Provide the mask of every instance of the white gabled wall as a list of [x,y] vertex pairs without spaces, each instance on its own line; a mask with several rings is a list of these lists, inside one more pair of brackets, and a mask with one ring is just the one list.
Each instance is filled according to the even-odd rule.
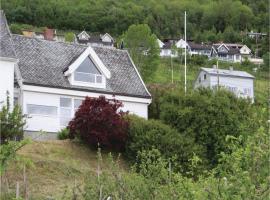
[[[194,88],[203,87],[210,87],[210,78],[209,74],[205,73],[207,72],[201,71],[200,72],[195,82],[194,87]],[[204,79],[204,75],[206,75],[206,79]],[[200,79],[201,81],[198,80]]]
[[[25,129],[28,131],[38,131],[42,130],[48,132],[56,132],[61,130],[60,121],[60,97],[70,97],[73,99],[82,99],[86,96],[93,97],[98,97],[103,94],[94,93],[90,92],[76,91],[60,89],[47,88],[35,86],[30,86],[24,85],[23,98],[23,113],[27,115],[27,104],[33,104],[40,105],[53,106],[57,107],[57,116],[50,116],[32,115],[28,116],[31,117],[27,119],[27,124]],[[115,96],[115,99],[122,101],[124,107],[120,109],[124,111],[128,111],[131,113],[147,119],[148,117],[148,106],[151,102],[151,99],[146,99],[133,97],[119,96]],[[108,94],[104,94],[104,96],[109,99],[113,99],[114,97]]]
[[6,103],[7,95],[7,90],[9,93],[11,109],[13,107],[13,103],[14,87],[14,76],[15,62],[11,61],[7,61],[3,60],[0,59],[0,108]]

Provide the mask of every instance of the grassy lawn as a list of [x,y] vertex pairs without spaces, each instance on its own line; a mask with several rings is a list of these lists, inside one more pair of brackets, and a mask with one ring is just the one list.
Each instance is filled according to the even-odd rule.
[[[162,58],[155,74],[152,79],[148,84],[154,83],[167,84],[173,83],[180,87],[180,88],[184,88],[184,65],[179,62],[180,61],[172,60],[169,58]],[[223,62],[219,62],[219,68],[227,69],[231,66],[233,66],[235,70],[241,70],[246,71],[251,74],[255,76],[254,84],[255,94],[255,101],[261,104],[267,105],[268,98],[269,94],[269,73],[266,71],[257,71],[256,73],[251,69],[256,65],[243,66],[240,64],[236,64]],[[187,63],[187,86],[188,90],[193,89],[193,84],[198,74],[200,67],[212,67],[211,61],[207,61],[204,65],[200,66]],[[173,70],[173,77],[172,74],[172,68]]]
[[[98,165],[97,152],[91,150],[84,145],[77,142],[73,142],[69,140],[59,140],[55,141],[33,142],[25,146],[19,153],[23,159],[28,161],[28,164],[26,168],[26,172],[27,182],[30,199],[38,200],[53,197],[53,199],[70,199],[71,194],[74,187],[83,188],[86,178],[93,177],[97,174]],[[9,191],[13,194],[15,194],[15,187],[16,181],[19,181],[21,185],[21,195],[23,192],[23,171],[22,166],[16,166],[15,164],[11,164],[7,172],[3,177],[2,192],[2,196],[7,189],[7,181],[8,179]],[[110,164],[108,154],[102,155],[102,161],[101,170],[105,170]],[[128,168],[126,163],[122,160],[120,160],[120,164],[121,168],[126,169]]]

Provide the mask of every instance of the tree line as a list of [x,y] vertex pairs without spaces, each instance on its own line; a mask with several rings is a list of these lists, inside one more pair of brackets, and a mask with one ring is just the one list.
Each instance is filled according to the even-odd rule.
[[46,26],[60,29],[77,30],[87,30],[93,32],[108,32],[113,35],[118,36],[128,29],[131,24],[148,24],[155,35],[161,39],[179,37],[183,35],[184,27],[184,11],[187,10],[188,23],[187,21],[188,31],[188,35],[195,38],[200,33],[205,35],[205,30],[215,34],[222,33],[227,29],[238,32],[251,30],[258,31],[267,31],[269,15],[267,2],[263,0],[254,1],[250,0],[175,0],[168,1],[158,0],[120,0],[116,1],[112,0],[75,0],[71,1],[63,0],[38,0],[2,0],[2,8],[5,12],[10,23],[20,23],[31,24],[37,26]]

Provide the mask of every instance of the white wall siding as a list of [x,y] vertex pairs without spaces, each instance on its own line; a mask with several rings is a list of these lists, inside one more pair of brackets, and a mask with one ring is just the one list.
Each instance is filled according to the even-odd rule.
[[129,111],[130,114],[134,114],[144,118],[147,119],[148,117],[148,104],[142,103],[129,102],[125,101],[124,103],[123,101],[124,107],[122,108],[120,108],[124,111]]
[[[53,89],[53,91],[57,90],[59,92],[58,94],[45,92],[29,91],[23,91],[23,110],[24,114],[28,114],[27,111],[27,104],[41,105],[50,106],[57,106],[57,115],[55,116],[30,115],[30,119],[27,119],[27,123],[26,130],[29,131],[38,131],[42,130],[48,132],[56,132],[61,130],[60,121],[60,97],[68,97],[72,98],[72,104],[74,99],[84,99],[85,96],[97,97],[103,94],[85,92],[77,91],[71,91],[70,90],[71,94],[61,94],[62,89]],[[122,100],[124,107],[120,109],[124,111],[128,111],[139,116],[148,119],[148,106],[151,101],[150,99],[146,100],[147,99],[141,99],[141,103],[137,100],[141,98],[138,98],[119,96],[115,96],[115,99]],[[112,95],[105,95],[106,98],[112,99]],[[72,106],[72,113],[74,113],[74,107]],[[41,87],[36,87],[37,89]],[[36,86],[30,86],[35,87]]]
[[[253,83],[253,79],[249,78],[234,77],[224,76],[219,76],[219,83],[221,87],[223,86],[226,88],[235,88],[236,90],[237,91],[233,91],[238,97],[249,98],[251,98],[253,102],[254,98],[254,92]],[[211,88],[217,85],[218,84],[218,80],[217,76],[211,76],[211,86],[210,86]],[[249,94],[245,94],[245,91],[250,91]]]
[[1,69],[0,76],[0,103],[0,109],[4,104],[3,102],[6,102],[7,95],[7,91],[9,92],[10,102],[11,108],[13,105],[14,86],[14,76],[15,62],[7,61],[0,60],[0,71]]
[[23,92],[23,112],[24,114],[28,114],[27,109],[27,104],[37,105],[52,106],[56,107],[57,109],[57,115],[55,116],[35,115],[29,115],[27,121],[27,123],[25,129],[27,131],[38,131],[55,132],[59,131],[60,127],[59,116],[59,109],[60,99],[59,95],[48,94],[44,93],[29,92],[27,91],[28,92]]
[[[198,76],[194,86],[194,88],[203,87],[210,87],[210,78],[209,74],[205,73],[207,72],[201,71]],[[206,74],[206,79],[204,79],[204,77]]]

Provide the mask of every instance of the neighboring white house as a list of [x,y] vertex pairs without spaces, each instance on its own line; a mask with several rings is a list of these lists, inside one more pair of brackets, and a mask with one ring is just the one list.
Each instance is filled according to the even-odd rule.
[[113,37],[110,34],[106,33],[104,35],[100,34],[96,35],[92,34],[88,34],[86,31],[82,31],[82,32],[75,36],[75,43],[82,44],[86,44],[92,46],[102,46],[113,47],[115,42]]
[[184,50],[186,46],[187,49],[187,54],[191,55],[204,55],[208,57],[210,57],[211,53],[211,45],[203,44],[198,44],[191,41],[184,42],[186,41],[182,39],[176,40],[170,39],[172,40],[164,40],[163,42],[158,39],[158,43],[161,50],[160,55],[160,56],[164,57],[168,57],[168,56],[172,57],[176,57],[178,55],[178,51],[172,51],[172,48],[174,44],[177,49],[182,49],[182,54],[184,54]]
[[251,51],[246,45],[238,44],[223,43],[219,43],[217,44],[213,44],[211,51],[211,58],[216,58],[223,61],[234,62],[234,63],[243,61],[246,59],[250,59],[251,55]]
[[[144,118],[148,119],[148,106],[151,102],[151,96],[146,87],[127,51],[113,48],[99,47],[93,47],[85,45],[44,40],[18,35],[10,34],[3,11],[1,11],[0,26],[1,41],[0,62],[0,102],[6,100],[6,91],[9,91],[11,102],[16,101],[22,108],[23,113],[29,116],[25,129],[28,134],[36,134],[36,132],[42,130],[51,133],[55,133],[67,125],[74,115],[85,96],[94,97],[104,96],[109,99],[116,99],[123,102],[123,111],[128,111]],[[55,137],[57,134],[46,134]]]
[[163,57],[176,57],[178,53],[176,52],[178,51],[173,50],[173,46],[175,45],[176,41],[176,40],[171,39],[167,39],[162,42],[162,41],[158,39],[158,43],[160,50],[160,56]]
[[232,66],[229,70],[223,69],[218,69],[214,67],[215,68],[201,68],[201,69],[195,82],[194,87],[194,88],[205,87],[213,89],[216,89],[218,86],[222,88],[225,88],[237,95],[235,96],[246,98],[250,98],[253,103],[254,99],[254,76],[246,72],[242,71],[236,71],[232,69]]

